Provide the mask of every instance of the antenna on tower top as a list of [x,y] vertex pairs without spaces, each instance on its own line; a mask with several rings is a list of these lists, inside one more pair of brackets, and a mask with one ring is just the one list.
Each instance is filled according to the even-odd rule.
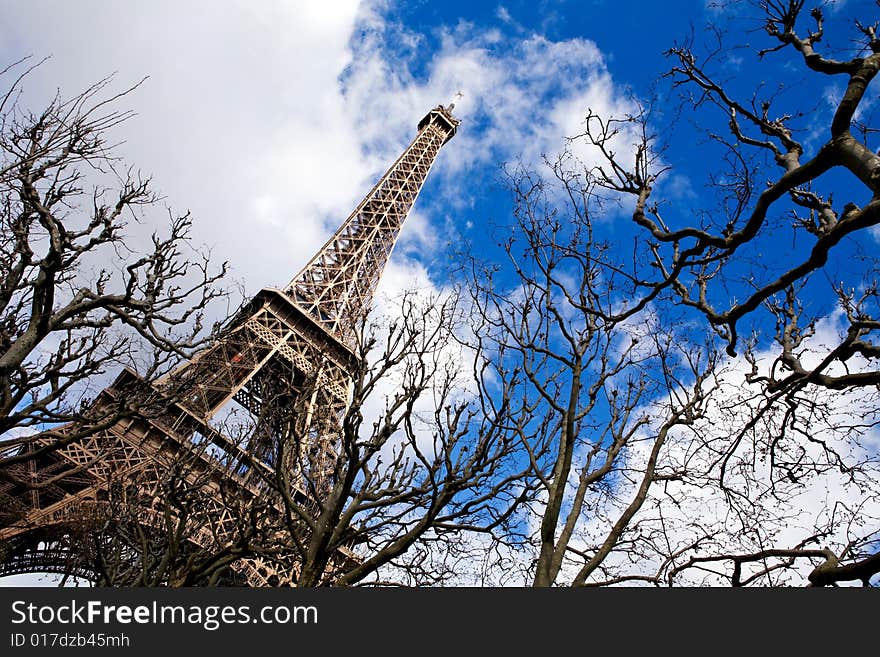
[[452,102],[445,108],[449,113],[451,113],[455,106],[455,100],[462,98],[463,98],[463,93],[459,90],[455,95]]

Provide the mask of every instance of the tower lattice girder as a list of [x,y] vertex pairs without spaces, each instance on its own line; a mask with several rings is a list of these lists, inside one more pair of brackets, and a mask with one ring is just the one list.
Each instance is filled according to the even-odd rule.
[[[359,363],[354,351],[356,328],[371,305],[375,290],[405,220],[416,199],[441,147],[455,134],[459,121],[451,115],[451,108],[436,107],[421,120],[415,138],[329,240],[284,289],[264,288],[228,325],[226,331],[214,344],[158,382],[148,395],[174,400],[160,418],[128,417],[105,430],[52,451],[39,459],[12,466],[36,485],[29,489],[6,482],[0,486],[0,527],[0,574],[45,570],[63,573],[64,535],[77,522],[104,512],[111,485],[125,480],[137,487],[141,498],[154,501],[139,508],[144,525],[157,525],[162,501],[159,489],[164,470],[184,460],[195,464],[192,477],[206,477],[203,506],[213,521],[188,539],[201,548],[216,547],[233,518],[214,497],[220,485],[231,486],[244,498],[261,494],[252,477],[240,475],[241,469],[270,468],[262,459],[207,425],[207,420],[232,399],[257,417],[279,383],[288,386],[285,399],[300,410],[302,429],[317,443],[307,446],[313,461],[312,476],[331,476],[339,421],[347,405],[351,378]],[[289,581],[291,574],[259,559],[240,559],[233,568],[251,585]],[[134,372],[126,371],[95,401],[96,408],[123,393],[127,386],[144,387]],[[39,542],[3,552],[32,533],[39,534]],[[222,462],[204,447],[207,440],[225,456]],[[307,432],[320,415],[321,427]],[[308,399],[296,398],[307,388]]]
[[377,284],[399,234],[403,222],[413,205],[441,146],[453,136],[458,123],[444,108],[437,108],[428,114],[420,124],[417,136],[333,236],[287,286],[286,291],[311,317],[341,342],[350,344],[357,319],[370,307]]
[[349,373],[357,361],[352,348],[357,325],[371,304],[374,292],[405,220],[442,145],[454,136],[458,123],[445,108],[437,107],[420,122],[416,137],[331,238],[282,291],[266,288],[234,323],[229,335],[199,357],[172,374],[164,384],[176,390],[192,390],[186,405],[197,414],[208,419],[232,397],[248,408],[257,408],[262,401],[248,392],[248,384],[275,358],[286,359],[306,377],[320,370],[321,385],[328,395],[343,403],[347,402]]

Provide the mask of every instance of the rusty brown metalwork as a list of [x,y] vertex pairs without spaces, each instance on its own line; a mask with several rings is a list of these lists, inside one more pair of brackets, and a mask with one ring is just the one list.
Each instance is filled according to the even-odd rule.
[[[261,412],[268,381],[288,381],[290,402],[298,401],[304,431],[318,442],[308,446],[315,479],[331,476],[339,431],[333,426],[347,409],[351,376],[358,364],[354,346],[356,327],[370,307],[378,283],[402,227],[442,146],[455,134],[459,122],[448,109],[438,105],[421,120],[415,138],[331,238],[284,289],[265,288],[229,324],[222,337],[153,386],[146,386],[134,372],[125,370],[92,404],[96,412],[123,395],[141,394],[144,409],[162,398],[175,400],[160,411],[133,415],[99,432],[12,467],[22,470],[9,480],[30,480],[34,486],[0,482],[0,575],[28,572],[58,572],[89,578],[89,569],[79,561],[71,569],[67,537],[104,517],[110,489],[133,485],[137,492],[140,519],[145,525],[162,526],[160,487],[164,472],[185,458],[191,463],[189,477],[205,491],[202,509],[211,520],[187,540],[204,549],[222,547],[227,524],[235,521],[215,497],[221,486],[232,486],[241,499],[262,495],[262,491],[244,471],[271,468],[260,455],[226,437],[208,423],[217,412],[233,400],[255,416]],[[293,576],[263,558],[239,559],[234,566],[240,582],[253,586],[288,583]],[[309,382],[308,400],[298,399],[297,381]],[[320,487],[313,486],[300,495],[320,495]],[[219,460],[208,445],[216,447],[225,457]],[[27,449],[39,449],[39,443],[31,443]],[[320,421],[320,430],[307,430]],[[354,555],[341,555],[342,562]]]

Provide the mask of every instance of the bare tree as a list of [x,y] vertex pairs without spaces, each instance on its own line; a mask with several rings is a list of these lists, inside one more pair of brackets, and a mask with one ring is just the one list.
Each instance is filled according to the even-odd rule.
[[[275,427],[271,461],[276,466],[262,476],[261,484],[280,501],[275,537],[260,548],[260,556],[278,563],[296,586],[372,584],[439,584],[456,573],[422,566],[426,551],[440,543],[446,550],[462,541],[464,532],[488,532],[505,524],[528,493],[514,459],[518,449],[501,429],[509,413],[504,391],[495,406],[479,391],[484,390],[490,365],[479,351],[464,349],[454,340],[460,311],[456,296],[432,300],[407,292],[392,315],[377,316],[363,326],[357,350],[359,366],[353,374],[351,400],[340,417],[329,406],[315,411],[309,422],[302,422],[306,410],[288,402],[290,382],[281,382],[278,403],[266,403],[251,435],[267,435],[266,424]],[[320,434],[332,436],[333,454],[322,468],[317,466],[314,446],[322,442]],[[296,399],[306,404],[319,391],[314,380],[303,384]]]
[[[672,48],[666,55],[675,61],[668,74],[674,89],[682,90],[682,102],[699,116],[708,134],[706,149],[717,147],[719,168],[711,173],[708,183],[717,193],[718,207],[700,213],[704,221],[697,227],[678,220],[676,204],[657,196],[656,188],[669,167],[659,166],[662,149],[649,129],[649,114],[615,119],[588,114],[585,133],[578,135],[601,153],[603,163],[589,171],[596,186],[635,198],[634,222],[648,233],[652,258],[646,263],[663,275],[645,283],[642,304],[656,295],[658,288],[672,288],[681,303],[702,313],[721,336],[732,355],[742,343],[740,325],[759,311],[770,311],[779,327],[780,361],[770,387],[776,391],[811,383],[834,389],[878,383],[876,372],[831,373],[857,354],[871,361],[878,355],[873,345],[875,292],[870,278],[875,269],[872,260],[866,264],[867,285],[860,291],[831,283],[849,325],[843,337],[815,367],[806,366],[797,356],[798,349],[816,321],[803,315],[802,296],[813,291],[811,274],[826,267],[841,241],[880,222],[880,158],[866,143],[874,131],[859,110],[880,65],[880,45],[875,26],[856,21],[855,28],[862,40],[845,61],[824,56],[817,50],[826,29],[822,10],[817,8],[805,20],[802,0],[755,2],[764,18],[764,30],[776,44],[756,52],[760,60],[780,51],[795,53],[795,61],[817,76],[844,79],[845,87],[824,130],[809,130],[810,144],[798,140],[798,134],[806,132],[804,122],[817,119],[803,107],[783,107],[786,95],[762,82],[741,102],[712,76],[712,67],[725,45],[720,41],[701,58],[690,44]],[[755,263],[753,248],[785,230],[794,232],[793,248],[776,251],[773,263]],[[632,158],[612,152],[611,141],[622,128],[641,131],[641,139]],[[744,299],[731,299],[725,287],[741,281],[747,293]],[[745,281],[732,271],[745,262],[752,264]],[[715,111],[726,121],[727,135],[718,133]],[[851,176],[842,182],[829,174],[842,171]]]
[[[705,319],[723,342],[734,366],[746,368],[740,380],[725,379],[713,405],[702,404],[690,441],[679,444],[676,496],[699,495],[710,485],[739,524],[738,535],[694,522],[682,522],[687,538],[674,546],[660,498],[645,505],[656,513],[658,568],[645,579],[654,583],[677,583],[682,573],[711,572],[710,581],[728,580],[733,585],[808,582],[819,586],[853,579],[868,584],[879,571],[876,528],[869,503],[878,488],[877,454],[870,437],[875,427],[878,347],[877,266],[870,229],[880,223],[880,158],[870,145],[876,134],[870,97],[880,65],[877,23],[856,19],[849,34],[833,36],[845,45],[834,50],[823,10],[815,7],[806,15],[803,0],[768,0],[754,3],[731,3],[727,28],[710,28],[711,47],[701,55],[691,40],[666,52],[673,63],[666,78],[691,120],[664,131],[682,140],[689,124],[696,129],[704,160],[716,163],[707,170],[706,187],[712,191],[713,205],[693,208],[666,194],[665,176],[675,167],[674,150],[657,137],[655,115],[648,109],[635,116],[605,117],[588,112],[584,132],[573,139],[591,148],[598,160],[585,166],[575,191],[594,207],[604,197],[629,198],[636,232],[631,267],[618,269],[628,283],[626,306],[604,313],[612,322],[671,305]],[[723,66],[733,38],[757,24],[770,43],[752,53],[762,64],[762,76],[753,86],[724,76]],[[791,503],[811,485],[819,485],[834,472],[855,497],[824,500],[813,508],[808,522]],[[830,111],[804,105],[838,80],[842,86]],[[805,524],[795,538],[782,530],[795,515]],[[542,250],[561,249],[557,240],[545,240]],[[633,148],[620,148],[622,135],[635,141]],[[590,251],[581,245],[571,250],[590,258]],[[787,69],[773,63],[788,54]]]
[[505,428],[528,456],[527,477],[540,494],[528,500],[535,530],[524,537],[534,554],[523,570],[535,586],[633,581],[646,578],[640,568],[620,568],[620,554],[636,555],[641,526],[637,515],[653,485],[680,474],[662,470],[669,433],[686,429],[702,416],[706,397],[712,393],[716,358],[711,349],[692,344],[688,350],[678,349],[673,314],[626,308],[637,282],[613,256],[612,246],[594,238],[592,213],[597,211],[595,189],[579,172],[568,152],[538,172],[518,170],[509,178],[514,200],[514,220],[502,242],[508,265],[474,267],[469,284],[477,321],[474,331],[482,348],[493,355],[498,373],[517,411]]
[[116,107],[137,86],[112,94],[108,78],[67,99],[58,94],[36,114],[21,106],[22,88],[32,70],[23,59],[0,72],[12,78],[0,100],[0,351],[0,477],[24,486],[35,483],[17,475],[28,461],[108,427],[135,408],[141,413],[151,412],[143,399],[125,397],[116,405],[96,407],[91,402],[111,371],[124,366],[136,369],[147,382],[202,343],[204,312],[211,301],[226,292],[214,285],[225,272],[225,265],[215,267],[189,243],[190,215],[170,215],[167,235],[154,234],[146,248],[140,250],[130,229],[146,212],[157,209],[161,201],[148,179],[121,162],[110,139],[114,128],[133,115]]

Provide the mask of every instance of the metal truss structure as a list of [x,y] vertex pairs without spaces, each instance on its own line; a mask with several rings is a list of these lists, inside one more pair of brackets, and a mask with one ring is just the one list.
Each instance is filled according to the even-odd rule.
[[[71,556],[74,535],[99,525],[120,502],[131,498],[139,525],[161,532],[167,521],[162,486],[167,473],[187,463],[185,479],[197,487],[200,496],[198,529],[186,538],[192,549],[221,549],[237,519],[220,499],[221,491],[243,502],[264,496],[257,470],[265,474],[286,464],[273,465],[271,423],[266,424],[267,439],[241,443],[225,436],[208,422],[232,400],[259,419],[271,404],[294,408],[306,458],[296,460],[300,469],[307,462],[309,487],[303,484],[296,494],[313,499],[320,497],[331,475],[339,438],[339,421],[349,402],[350,379],[357,366],[356,328],[369,308],[378,283],[405,220],[442,145],[454,136],[458,125],[449,108],[438,106],[421,119],[416,137],[331,238],[284,289],[265,288],[231,321],[220,339],[153,385],[147,385],[132,371],[125,370],[91,405],[93,417],[125,400],[137,400],[138,412],[131,413],[83,439],[76,437],[76,425],[59,429],[62,447],[43,450],[38,442],[26,447],[35,454],[11,467],[19,470],[6,480],[30,483],[0,483],[0,575],[29,572],[57,572],[95,580],[86,561]],[[254,557],[238,559],[232,567],[234,583],[256,586],[283,584],[294,578],[277,563]],[[355,557],[344,553],[338,563]]]

